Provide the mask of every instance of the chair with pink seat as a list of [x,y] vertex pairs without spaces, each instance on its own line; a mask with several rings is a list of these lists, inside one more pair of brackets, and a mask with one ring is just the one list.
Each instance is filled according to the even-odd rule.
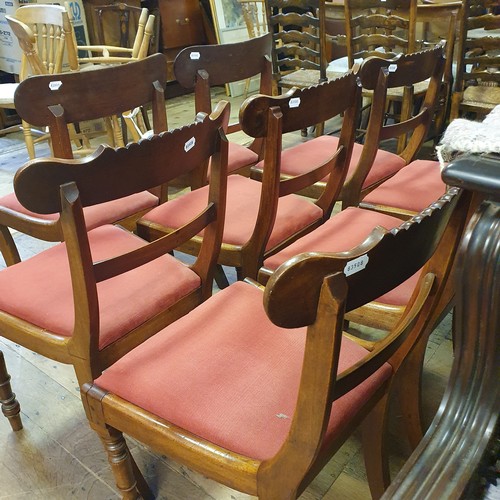
[[[52,158],[33,160],[16,173],[14,185],[18,200],[27,210],[39,214],[59,214],[58,225],[63,242],[24,261],[0,271],[0,331],[2,336],[51,359],[74,366],[79,383],[89,382],[125,353],[197,306],[211,295],[214,269],[220,247],[225,201],[227,170],[227,143],[223,137],[222,126],[229,113],[229,104],[221,102],[211,116],[200,115],[194,124],[155,136],[119,149],[101,146],[93,156],[84,159],[68,160]],[[88,231],[85,207],[91,208],[126,197],[167,182],[179,175],[201,167],[211,157],[213,167],[209,194],[202,210],[176,232],[150,244],[119,226],[107,224]],[[0,398],[4,414],[8,417],[14,430],[22,428],[19,404],[11,390],[8,373],[0,353]],[[203,229],[205,236],[199,255],[193,264],[188,266],[168,253],[180,242]]]
[[[264,141],[264,161],[266,165],[262,182],[239,175],[230,175],[228,179],[228,198],[222,248],[219,257],[219,264],[236,267],[240,278],[247,277],[255,278],[264,259],[325,222],[330,216],[345,177],[354,139],[356,114],[359,102],[360,88],[355,74],[349,73],[342,78],[304,89],[294,89],[280,96],[255,95],[247,99],[240,110],[240,121],[243,131],[252,137]],[[314,165],[314,170],[290,180],[280,180],[281,146],[282,133],[299,130],[326,120],[341,113],[345,114],[339,139],[326,158]],[[191,210],[196,212],[207,196],[207,187],[194,190],[152,210],[138,221],[138,234],[150,241],[183,225]],[[329,181],[316,201],[295,194],[322,179],[329,174]],[[178,249],[196,255],[204,235],[200,234]]]
[[[433,117],[432,111],[438,99],[444,65],[443,48],[436,48],[413,54],[401,55],[391,60],[374,57],[364,60],[358,74],[364,89],[373,92],[369,121],[363,145],[355,142],[346,180],[339,197],[343,207],[355,206],[373,190],[382,183],[414,161],[425,139]],[[324,161],[328,156],[330,150],[336,146],[338,137],[325,135],[284,150],[281,161],[281,174],[283,178],[291,178],[309,171],[311,163],[310,158],[315,162]],[[388,92],[396,88],[406,88],[409,93],[414,83],[429,80],[423,102],[420,108],[407,119],[395,124],[384,125],[385,113],[387,108]],[[397,154],[380,148],[380,142],[403,136],[410,136],[410,140],[402,152]],[[327,179],[322,179],[304,194],[315,196],[324,188]],[[262,162],[252,168],[252,177],[258,179],[262,178],[263,166]],[[385,68],[385,83],[377,88],[380,68]],[[444,193],[444,183],[442,189],[435,199]],[[439,168],[436,172],[439,180]]]
[[[15,95],[16,108],[20,116],[32,125],[49,128],[54,156],[61,158],[74,158],[68,126],[82,121],[117,115],[144,104],[151,104],[153,112],[153,126],[156,133],[167,130],[164,88],[166,80],[165,58],[161,53],[142,60],[118,66],[101,68],[93,71],[34,76],[20,83]],[[37,214],[23,206],[13,192],[0,198],[0,249],[8,266],[21,261],[9,228],[46,241],[61,241],[62,235],[59,222],[59,214]],[[89,230],[103,224],[118,223],[132,230],[138,217],[158,204],[159,197],[145,190],[122,199],[113,200],[101,205],[85,207],[85,220]]]
[[[195,113],[202,112],[210,113],[212,108],[211,87],[232,84],[239,81],[248,80],[253,77],[260,78],[260,93],[270,95],[272,90],[272,76],[271,51],[272,37],[270,33],[249,40],[235,43],[210,45],[191,46],[179,52],[174,62],[174,71],[175,77],[179,84],[187,89],[194,89],[195,97]],[[248,145],[242,145],[233,141],[229,141],[229,173],[237,172],[248,175],[250,167],[256,164],[262,157],[262,140],[256,139]],[[226,133],[231,134],[241,130],[240,124],[236,122],[227,124]],[[197,187],[206,183],[206,177],[199,179],[190,179],[191,186]]]
[[[90,384],[82,386],[82,398],[92,428],[97,432],[107,452],[122,497],[152,496],[155,492],[145,488],[141,473],[135,468],[123,434],[133,438],[189,468],[239,491],[267,500],[296,499],[356,428],[363,423],[365,460],[372,496],[379,499],[389,481],[385,443],[385,427],[388,395],[405,358],[425,330],[442,291],[441,272],[449,266],[450,238],[442,237],[450,217],[456,216],[457,190],[452,191],[420,217],[392,231],[379,230],[350,252],[302,254],[282,265],[264,289],[250,280],[234,283],[123,357]],[[422,276],[402,319],[386,339],[371,351],[342,336],[344,312],[356,308],[389,290],[424,266]]]

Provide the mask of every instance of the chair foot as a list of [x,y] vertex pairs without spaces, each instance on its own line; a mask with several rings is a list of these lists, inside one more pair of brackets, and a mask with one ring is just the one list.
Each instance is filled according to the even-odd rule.
[[108,460],[111,466],[114,476],[116,485],[121,494],[123,499],[132,500],[143,498],[148,499],[154,497],[131,455],[122,433],[115,429],[111,428],[99,428],[100,438],[108,455]]
[[11,389],[10,380],[10,376],[7,371],[3,353],[0,350],[0,401],[3,414],[9,421],[13,431],[20,431],[23,427],[20,415],[20,405]]

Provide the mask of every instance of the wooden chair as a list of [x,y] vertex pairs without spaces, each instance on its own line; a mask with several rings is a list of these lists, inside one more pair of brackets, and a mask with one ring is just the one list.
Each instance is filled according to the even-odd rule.
[[[264,289],[252,281],[236,282],[119,360],[93,382],[82,387],[82,397],[90,423],[103,442],[115,475],[117,487],[124,497],[153,496],[134,466],[122,432],[212,479],[262,499],[288,499],[297,497],[360,423],[364,422],[366,463],[373,498],[379,498],[389,481],[384,448],[386,404],[390,387],[406,355],[419,338],[433,312],[438,295],[429,292],[440,289],[439,267],[433,254],[453,210],[455,196],[451,193],[426,214],[394,232],[376,231],[363,245],[343,254],[304,254],[283,265]],[[342,336],[343,314],[393,287],[425,265],[424,275],[403,319],[386,340],[370,352]],[[449,252],[447,242],[438,246],[435,255],[444,256]],[[360,259],[369,263],[358,267]],[[347,272],[353,266],[359,272]]]
[[[351,153],[354,136],[354,124],[360,91],[355,74],[349,73],[343,78],[303,90],[296,89],[277,97],[258,95],[248,98],[240,111],[240,122],[245,133],[251,136],[265,141],[264,161],[265,165],[262,182],[238,175],[230,175],[228,181],[228,197],[222,249],[219,258],[219,264],[236,267],[239,278],[248,277],[255,278],[264,258],[320,225],[329,218],[344,178]],[[314,163],[315,169],[291,180],[280,181],[281,135],[292,130],[299,130],[332,117],[344,112],[344,121],[337,147],[330,149],[328,157]],[[174,230],[190,218],[190,211],[196,213],[206,197],[208,188],[202,187],[179,197],[170,204],[161,205],[147,214],[138,221],[138,234],[149,240]],[[330,173],[329,181],[320,197],[313,202],[295,194]],[[196,255],[204,237],[200,234],[178,249]]]
[[[264,0],[237,0],[241,7],[247,31],[250,39],[262,36],[268,32],[265,5]],[[250,89],[251,78],[245,79],[244,98],[248,96],[249,87]]]
[[[113,115],[145,103],[152,103],[154,129],[157,134],[167,129],[164,95],[163,91],[166,81],[165,59],[163,55],[157,54],[146,59],[125,65],[103,68],[95,71],[36,76],[23,81],[16,92],[16,106],[21,117],[37,126],[49,126],[55,156],[62,158],[74,158],[67,124]],[[44,240],[59,242],[62,236],[59,217],[57,213],[43,215],[27,210],[13,193],[0,198],[0,248],[7,264],[11,265],[21,261],[8,227]],[[158,204],[158,197],[144,190],[123,199],[85,209],[87,229],[91,229],[103,224],[118,222],[131,229],[135,228],[136,218]]]
[[[148,54],[151,40],[154,34],[155,15],[149,15],[146,8],[141,9],[129,6],[122,3],[105,6],[96,6],[98,33],[98,40],[102,40],[102,43],[91,45],[78,45],[78,50],[87,52],[87,56],[79,56],[79,60],[80,64],[121,64],[146,57]],[[104,34],[103,19],[104,13],[109,10],[119,14],[118,20],[120,28],[120,38],[116,44],[105,43],[107,40]],[[133,39],[131,37],[131,18],[136,20],[135,35]],[[140,16],[135,16],[131,15],[132,9],[139,9]]]
[[[377,154],[378,141],[398,137],[411,133],[407,145],[399,157],[404,160],[403,167],[384,179],[365,195],[361,194],[360,206],[367,209],[376,210],[403,218],[408,218],[421,211],[445,192],[446,187],[441,178],[439,161],[430,160],[421,160],[415,159],[422,143],[425,139],[433,118],[435,104],[441,88],[441,77],[445,62],[443,57],[439,55],[438,62],[434,66],[432,78],[428,82],[428,89],[422,105],[416,114],[396,124],[376,126],[372,136],[372,131],[367,130],[366,143],[363,152],[369,158],[375,158]],[[429,53],[441,53],[442,47],[438,46]],[[407,85],[404,90],[411,92],[411,88]],[[385,67],[389,69],[390,64],[384,63]],[[370,86],[375,89],[375,80]],[[429,52],[425,51],[415,54],[424,54]],[[387,87],[393,87],[391,83]]]
[[499,4],[497,0],[464,0],[459,33],[457,65],[457,71],[452,98],[451,120],[469,112],[481,116],[485,115],[500,103],[500,14],[498,10]]
[[[45,214],[59,213],[61,238],[64,242],[0,272],[0,289],[10,291],[0,296],[0,330],[3,336],[56,361],[73,364],[79,383],[91,382],[106,368],[128,351],[194,308],[211,295],[213,269],[220,246],[226,190],[227,145],[220,131],[229,111],[228,103],[221,103],[211,116],[200,115],[194,124],[118,149],[102,146],[91,158],[71,160],[50,158],[31,161],[17,172],[14,183],[17,196],[27,211]],[[105,225],[88,232],[84,210],[130,196],[170,180],[183,171],[199,168],[209,157],[213,158],[210,194],[202,211],[176,232],[150,244],[118,226]],[[0,357],[0,382],[2,407],[14,430],[22,428],[19,405],[10,389],[9,378],[2,357]],[[180,242],[205,228],[205,239],[197,259],[190,267],[168,254]]]
[[[500,217],[500,192],[498,182],[498,158],[480,155],[462,158],[451,163],[442,174],[449,184],[476,191],[484,199],[471,220],[461,243],[458,259],[456,322],[454,360],[448,384],[437,414],[423,440],[388,489],[383,499],[418,498],[427,499],[440,498],[495,497],[494,482],[487,479],[495,477],[494,464],[497,459],[498,425],[500,410],[500,389],[498,382],[500,375],[500,262],[498,221]],[[471,490],[470,483],[479,486]]]
[[445,63],[441,87],[435,109],[435,115],[432,121],[432,125],[428,135],[434,138],[434,142],[437,143],[445,128],[449,118],[451,106],[451,96],[454,78],[453,73],[455,44],[458,26],[462,8],[462,2],[447,2],[443,3],[430,3],[417,5],[417,46],[418,50],[426,49],[446,40],[445,51]]
[[[175,78],[182,87],[195,90],[195,112],[208,112],[212,110],[211,87],[217,85],[223,85],[256,76],[260,76],[260,92],[264,94],[271,94],[272,76],[270,57],[272,40],[268,34],[246,41],[228,44],[191,46],[182,50],[177,56],[174,63],[174,70]],[[262,157],[262,140],[255,140],[248,147],[230,141],[229,152],[229,173],[239,171],[244,173]],[[240,123],[230,123],[225,132],[230,134],[241,130]],[[195,187],[206,183],[205,174],[202,179],[192,180]]]
[[[343,208],[350,206],[357,206],[362,198],[414,160],[425,138],[432,119],[432,112],[441,84],[441,77],[443,69],[442,48],[438,48],[416,54],[402,55],[388,61],[375,56],[364,61],[357,74],[364,89],[372,94],[371,110],[364,145],[355,142],[346,180],[339,195]],[[283,179],[291,179],[304,174],[310,170],[310,164],[327,160],[331,151],[337,147],[339,137],[326,135],[284,150],[281,156],[281,175]],[[390,89],[405,87],[411,94],[411,86],[428,79],[426,96],[418,112],[413,117],[396,125],[384,125],[385,113]],[[398,137],[412,132],[410,142],[401,154],[392,153],[379,148],[380,141]],[[437,168],[439,193],[436,195],[435,189],[430,193],[423,192],[417,212],[439,197],[444,191],[444,186],[440,180]],[[323,178],[303,194],[316,197],[325,188],[328,178]],[[252,178],[261,179],[264,169],[262,161],[252,168]],[[379,83],[379,71],[384,67],[384,75]],[[389,68],[398,70],[389,72]]]
[[[20,82],[31,75],[61,73],[63,66],[63,59],[66,54],[70,70],[76,70],[78,66],[76,58],[76,50],[71,33],[71,27],[67,13],[63,7],[54,5],[40,5],[26,5],[17,9],[14,16],[5,16],[22,49],[21,69],[19,76]],[[10,109],[15,109],[14,96],[18,84],[0,84],[0,106]],[[27,122],[22,121],[22,128],[28,154],[30,158],[35,158],[35,142],[33,136],[34,132],[46,139],[46,134],[40,131],[34,131]],[[18,126],[5,131],[18,130]]]
[[306,1],[298,0],[265,0],[267,23],[274,40],[272,56],[274,83],[274,94],[278,93],[278,89],[295,87],[303,88],[327,81],[326,72],[326,60],[325,9],[324,0],[310,0]]

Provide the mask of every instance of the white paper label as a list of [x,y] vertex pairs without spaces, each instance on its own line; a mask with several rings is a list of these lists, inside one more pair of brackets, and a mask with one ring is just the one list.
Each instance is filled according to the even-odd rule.
[[195,141],[195,137],[193,137],[187,141],[184,146],[185,153],[192,149],[195,145],[196,139]]
[[301,99],[299,98],[301,97],[294,97],[296,98],[291,98],[289,102],[289,107],[292,108],[296,108],[300,106]]
[[49,89],[53,91],[56,90],[57,90],[62,86],[62,82],[60,81],[51,81],[49,84]]
[[193,60],[199,60],[200,58],[200,53],[196,51],[195,53],[194,51],[190,53],[190,59]]
[[396,71],[398,67],[397,64],[390,64],[388,68],[389,73],[390,72],[394,72]]
[[364,269],[365,269],[369,259],[368,255],[364,254],[366,255],[361,256],[346,263],[344,270],[344,274],[347,276],[354,274]]

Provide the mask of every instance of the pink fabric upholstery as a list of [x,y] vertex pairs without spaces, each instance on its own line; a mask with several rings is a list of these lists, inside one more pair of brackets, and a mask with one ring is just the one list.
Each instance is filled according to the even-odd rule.
[[375,300],[383,304],[398,306],[405,306],[409,302],[410,298],[418,283],[420,277],[421,271],[419,271],[404,282],[395,288],[383,295]]
[[[100,339],[100,347],[104,347],[124,334],[167,307],[200,285],[200,277],[170,255],[166,255],[143,266],[98,284],[101,334]],[[74,306],[66,246],[63,242],[27,260],[0,271],[0,310],[25,320],[49,331],[64,336],[71,336],[74,328]],[[105,225],[90,231],[89,236],[93,259],[97,261],[119,255],[143,246],[145,242],[136,236],[115,226]]]
[[[305,328],[289,330],[279,328],[271,323],[264,312],[261,290],[246,283],[238,282],[212,297],[194,310],[147,341],[109,368],[96,381],[97,385],[191,432],[225,448],[261,460],[274,456],[287,436],[296,403],[305,342]],[[326,439],[331,439],[343,429],[381,383],[391,375],[392,369],[387,363],[358,387],[334,403]],[[363,348],[348,339],[342,339],[339,372],[354,364],[368,354]]]
[[[253,151],[246,147],[239,144],[232,142],[228,142],[228,175],[243,167],[252,166],[256,164],[258,160],[258,155]],[[209,163],[208,176],[210,179],[210,165]]]
[[365,197],[361,202],[376,205],[383,205],[418,212],[423,210],[445,193],[446,187],[445,183],[442,181],[440,167],[438,161],[420,160],[416,160],[405,167],[393,177],[384,182]]
[[[264,267],[273,271],[290,258],[304,252],[338,252],[348,250],[363,242],[375,227],[379,225],[389,230],[402,224],[401,219],[376,212],[353,207],[350,207],[335,215],[324,224],[264,261]],[[403,305],[407,304],[417,284],[420,271],[400,285],[377,299],[378,302],[393,305]]]
[[[140,211],[149,209],[158,205],[158,198],[149,192],[143,191],[123,198],[84,208],[86,224],[88,231],[101,225],[113,223]],[[10,209],[16,212],[40,219],[45,220],[57,220],[60,214],[39,214],[31,212],[24,207],[17,199],[13,192],[0,198],[0,206]]]
[[275,270],[283,263],[292,257],[304,252],[338,252],[348,250],[363,242],[375,227],[379,225],[387,229],[397,227],[402,223],[401,219],[376,212],[353,207],[349,207],[335,215],[322,225],[264,261],[264,267],[271,270]]
[[[224,226],[223,243],[234,245],[243,245],[249,240],[256,225],[262,187],[262,183],[237,175],[228,176],[226,215]],[[300,229],[323,217],[322,210],[313,203],[299,196],[290,195],[280,198],[276,220],[267,248],[272,248]],[[190,220],[206,206],[208,195],[208,185],[199,189],[195,190],[157,207],[144,216],[142,220],[147,220],[164,226],[168,228],[178,228]]]
[[[293,176],[305,173],[313,167],[322,164],[331,157],[338,147],[338,137],[325,135],[284,150],[281,157],[281,173]],[[405,162],[398,155],[383,150],[379,150],[375,158],[374,163],[365,180],[363,187],[365,188],[377,182],[394,174],[405,166]],[[351,177],[355,170],[360,158],[363,146],[355,142],[347,175],[347,180]],[[256,165],[257,168],[263,168],[263,160]]]
[[233,142],[229,142],[228,155],[228,172],[231,173],[240,168],[253,165],[258,161],[258,155],[253,151],[246,147],[239,144]]

